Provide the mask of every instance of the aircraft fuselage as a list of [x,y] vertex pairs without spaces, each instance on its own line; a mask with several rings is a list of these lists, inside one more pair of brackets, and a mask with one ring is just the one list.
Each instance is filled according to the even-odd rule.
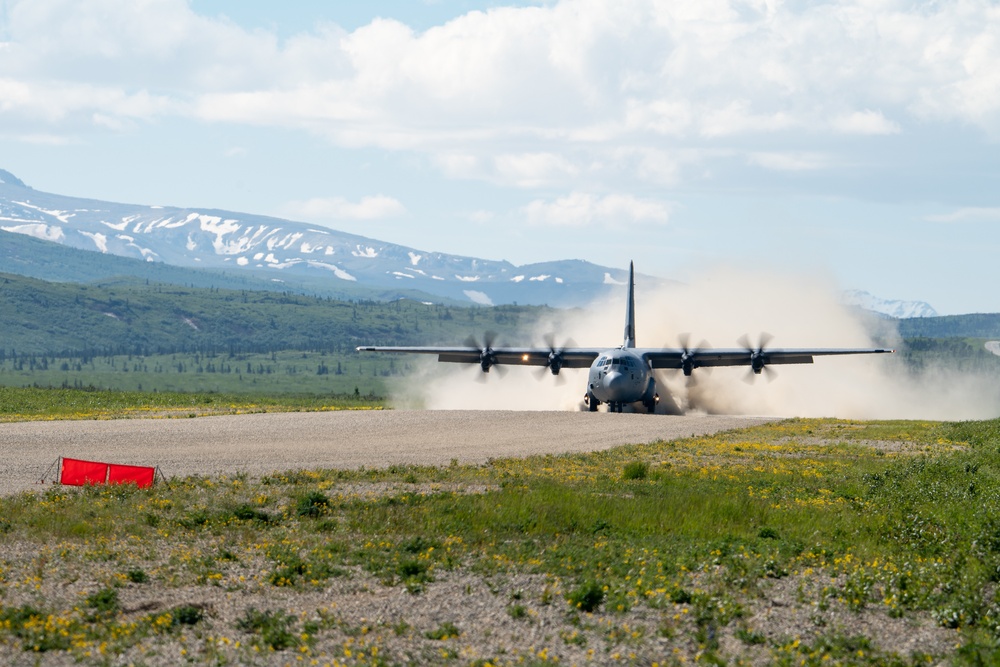
[[612,411],[620,411],[623,405],[642,401],[650,411],[655,405],[657,397],[655,393],[655,384],[650,367],[640,356],[625,347],[606,350],[596,359],[589,369],[587,398],[588,404],[595,400],[601,403],[607,403]]

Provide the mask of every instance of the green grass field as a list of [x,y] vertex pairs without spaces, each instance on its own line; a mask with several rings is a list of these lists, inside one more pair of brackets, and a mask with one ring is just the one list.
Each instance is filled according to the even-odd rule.
[[[740,664],[825,665],[998,664],[1000,624],[1000,421],[959,423],[794,420],[713,436],[616,448],[602,453],[491,461],[481,466],[398,467],[376,470],[301,470],[263,477],[189,478],[143,491],[126,488],[61,489],[0,499],[3,535],[0,634],[8,658],[67,656],[83,664],[158,663],[167,658],[199,664],[497,665],[544,664]],[[401,612],[363,614],[347,602],[398,594],[413,600]],[[440,586],[454,594],[449,612],[422,613]],[[493,605],[493,626],[469,620]],[[915,647],[904,640],[917,634],[926,638]],[[141,606],[136,599],[173,601]]]
[[395,377],[413,370],[414,359],[380,355],[362,355],[352,352],[344,354],[286,350],[265,354],[175,354],[143,356],[127,355],[95,356],[84,359],[41,356],[0,361],[0,386],[20,387],[92,388],[139,392],[178,392],[276,395],[295,394],[333,395],[354,393],[355,387],[363,395],[384,395],[386,378]]
[[384,402],[380,398],[361,394],[303,395],[287,394],[275,397],[240,394],[123,391],[107,390],[17,388],[0,386],[0,422],[51,420],[56,419],[103,419],[170,416],[185,417],[262,412],[381,408]]

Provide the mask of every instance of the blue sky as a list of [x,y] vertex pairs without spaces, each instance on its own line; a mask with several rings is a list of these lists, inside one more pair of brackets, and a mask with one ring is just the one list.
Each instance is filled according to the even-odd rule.
[[621,267],[633,258],[642,272],[683,280],[708,265],[737,265],[806,274],[888,298],[927,300],[941,313],[1000,312],[1000,8],[990,2],[923,3],[864,0],[833,2],[586,0],[508,3],[453,0],[361,3],[338,0],[279,3],[226,0],[0,0],[0,165],[40,190],[134,203],[213,207],[299,219],[418,248],[522,263],[573,257]]

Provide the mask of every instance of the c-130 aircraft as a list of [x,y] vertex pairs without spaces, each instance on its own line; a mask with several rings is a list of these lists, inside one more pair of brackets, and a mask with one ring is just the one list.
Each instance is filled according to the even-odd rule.
[[439,362],[479,364],[485,374],[494,366],[510,365],[547,367],[554,376],[564,368],[590,368],[584,403],[594,413],[602,403],[607,404],[609,412],[621,412],[626,405],[639,403],[652,415],[660,399],[652,370],[660,369],[679,369],[689,378],[695,368],[726,366],[748,366],[753,374],[760,375],[771,364],[811,364],[815,356],[893,353],[892,349],[870,348],[766,349],[770,336],[763,333],[757,347],[752,346],[746,336],[740,337],[741,348],[689,348],[683,340],[681,348],[637,348],[635,342],[634,263],[630,264],[623,345],[614,348],[546,347],[493,347],[491,339],[480,345],[470,341],[464,347],[431,347],[358,346],[356,351],[426,354],[437,354]]

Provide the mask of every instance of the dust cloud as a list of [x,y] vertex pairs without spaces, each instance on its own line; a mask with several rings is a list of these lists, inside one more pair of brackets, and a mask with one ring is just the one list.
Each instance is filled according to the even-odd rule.
[[[956,420],[988,418],[1000,416],[1000,392],[996,378],[959,372],[946,367],[929,367],[916,374],[906,369],[898,355],[867,355],[844,357],[815,357],[815,364],[774,366],[758,377],[744,367],[697,369],[689,379],[679,371],[656,372],[662,411],[814,417]],[[716,267],[697,275],[688,284],[653,288],[636,279],[636,330],[638,347],[678,347],[685,336],[692,347],[740,348],[739,338],[745,334],[756,345],[764,331],[772,336],[768,348],[899,347],[901,343],[892,324],[840,305],[837,285],[821,277]],[[398,382],[392,402],[395,406],[439,409],[581,410],[587,375],[586,369],[563,369],[558,378],[538,367],[495,367],[486,375],[475,365],[438,364],[433,356],[419,359],[416,372]],[[623,285],[619,293],[582,311],[561,312],[553,320],[540,323],[529,339],[509,340],[501,332],[495,345],[541,345],[547,334],[554,334],[557,344],[570,340],[582,347],[610,348],[622,343],[626,289]]]

